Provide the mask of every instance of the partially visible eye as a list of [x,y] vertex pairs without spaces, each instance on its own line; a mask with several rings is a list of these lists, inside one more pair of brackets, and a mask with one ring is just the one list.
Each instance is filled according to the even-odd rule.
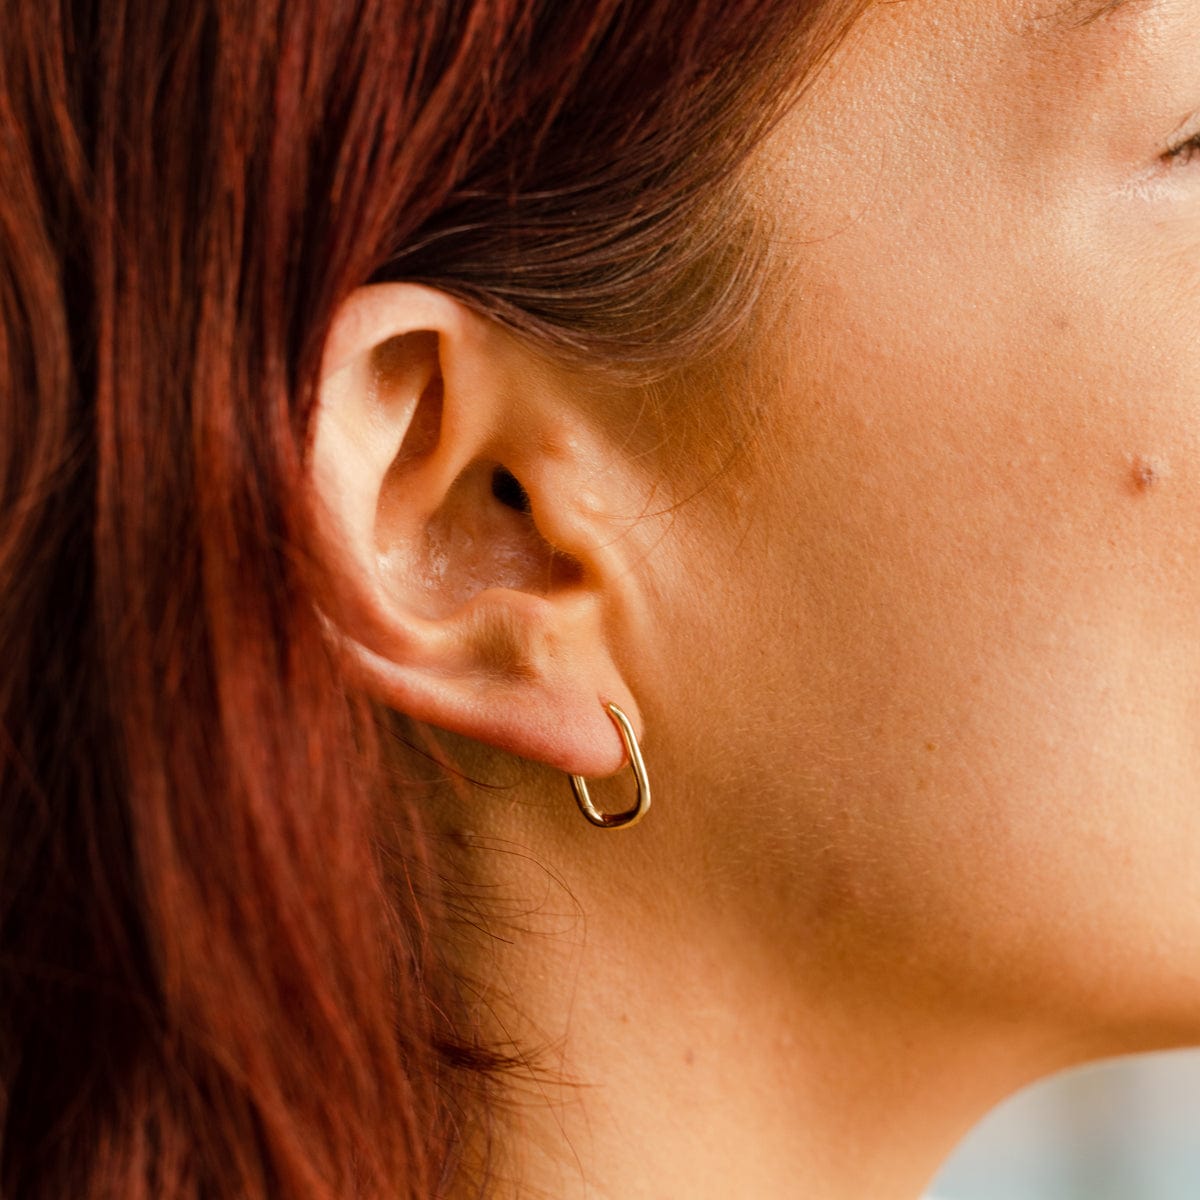
[[1167,150],[1163,155],[1163,161],[1171,165],[1186,165],[1200,160],[1200,133],[1196,133],[1186,140]]

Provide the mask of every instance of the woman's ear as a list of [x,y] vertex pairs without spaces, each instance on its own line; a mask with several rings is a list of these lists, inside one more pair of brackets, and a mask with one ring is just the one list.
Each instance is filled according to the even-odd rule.
[[310,464],[321,560],[326,577],[325,615],[352,677],[379,700],[419,720],[579,775],[607,775],[621,768],[625,751],[603,703],[616,702],[640,728],[637,709],[614,660],[608,632],[619,618],[631,562],[613,520],[630,508],[614,495],[607,504],[601,487],[623,490],[596,431],[567,393],[561,372],[551,371],[512,336],[446,295],[417,285],[383,284],[358,289],[341,307],[328,338],[322,365]]

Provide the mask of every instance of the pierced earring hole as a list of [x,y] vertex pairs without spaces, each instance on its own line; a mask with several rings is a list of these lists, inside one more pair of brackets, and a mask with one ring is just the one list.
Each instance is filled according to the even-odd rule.
[[518,480],[505,467],[497,466],[492,474],[491,487],[493,497],[507,507],[526,515],[531,514],[531,503],[527,493]]

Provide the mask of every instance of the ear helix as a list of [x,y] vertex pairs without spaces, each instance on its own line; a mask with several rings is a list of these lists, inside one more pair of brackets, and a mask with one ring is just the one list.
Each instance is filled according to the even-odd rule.
[[617,727],[625,746],[637,786],[637,796],[634,807],[623,813],[607,814],[600,811],[592,804],[585,777],[573,774],[569,777],[575,798],[585,818],[595,826],[608,829],[629,827],[641,820],[651,806],[651,792],[644,762],[636,736],[626,714],[614,703],[606,703],[605,708]]

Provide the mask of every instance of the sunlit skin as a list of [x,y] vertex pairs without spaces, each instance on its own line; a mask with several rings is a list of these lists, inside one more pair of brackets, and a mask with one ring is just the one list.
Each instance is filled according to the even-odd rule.
[[[768,218],[773,252],[752,344],[738,386],[695,403],[735,405],[751,417],[753,436],[729,472],[686,503],[677,478],[658,477],[660,455],[631,456],[629,430],[588,409],[594,394],[471,318],[405,315],[398,324],[443,332],[448,360],[495,381],[498,412],[476,442],[502,461],[529,491],[533,518],[549,544],[581,560],[593,606],[572,626],[602,638],[604,661],[570,674],[570,635],[550,655],[570,677],[599,681],[577,702],[563,690],[536,712],[561,712],[560,732],[513,703],[513,728],[476,729],[465,715],[444,717],[431,691],[363,660],[367,682],[407,711],[554,767],[523,769],[514,759],[485,765],[514,787],[446,799],[443,818],[469,847],[480,907],[500,937],[480,937],[462,955],[484,998],[484,1028],[541,1053],[538,1083],[515,1078],[499,1127],[502,1196],[914,1200],[968,1125],[1022,1084],[1077,1061],[1200,1040],[1200,2],[1134,3],[1085,23],[1058,0],[906,0],[873,6],[755,159],[742,186]],[[563,770],[614,770],[621,746],[597,700],[617,699],[634,714],[656,790],[654,809],[636,830],[603,833],[575,811]],[[498,503],[482,484],[461,484],[455,512]],[[630,799],[627,775],[592,789],[597,802],[620,806]],[[509,450],[517,425],[546,452]],[[401,500],[378,507],[377,543]]]

